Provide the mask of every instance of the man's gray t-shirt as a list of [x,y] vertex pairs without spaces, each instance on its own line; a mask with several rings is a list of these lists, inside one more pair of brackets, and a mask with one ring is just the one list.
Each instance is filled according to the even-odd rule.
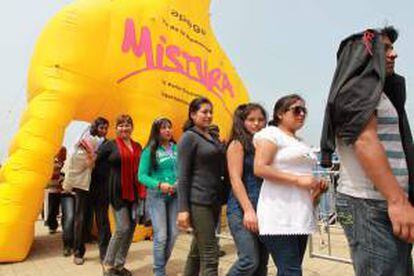
[[[408,170],[404,150],[402,145],[400,131],[399,132],[398,114],[388,97],[383,93],[376,110],[377,118],[377,132],[379,140],[383,146],[393,173],[401,187],[408,194]],[[360,163],[355,154],[354,145],[346,145],[337,138],[337,149],[341,162],[338,192],[359,198],[385,200],[381,193],[377,190],[372,182],[365,173]]]

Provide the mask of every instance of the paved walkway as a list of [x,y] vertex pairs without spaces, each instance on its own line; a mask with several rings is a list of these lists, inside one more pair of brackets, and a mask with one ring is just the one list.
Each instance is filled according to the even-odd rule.
[[[61,232],[49,236],[46,226],[45,228],[40,221],[36,223],[36,238],[29,258],[25,262],[10,264],[0,264],[0,276],[61,276],[72,275],[79,276],[102,275],[99,260],[97,246],[94,244],[87,245],[86,260],[85,264],[77,267],[72,261],[72,257],[63,258],[61,248]],[[353,275],[352,269],[351,265],[317,258],[310,258],[307,252],[304,262],[304,276],[315,276],[319,275],[334,276],[342,276]],[[152,242],[148,241],[143,241],[132,245],[128,258],[127,267],[136,275],[143,276],[152,275]],[[191,236],[183,233],[179,237],[172,256],[167,268],[167,272],[169,276],[180,276],[183,269],[190,243]],[[221,241],[222,248],[227,252],[226,256],[220,258],[219,275],[225,275],[229,268],[235,260],[236,255],[235,248],[231,240],[223,239]],[[338,229],[333,229],[331,239],[333,244],[332,253],[337,256],[348,258],[348,250],[342,232]],[[326,235],[322,240],[317,236],[313,238],[314,250],[323,253],[327,253],[327,246],[323,244],[327,239]],[[269,269],[269,275],[276,275],[273,262],[270,262]]]

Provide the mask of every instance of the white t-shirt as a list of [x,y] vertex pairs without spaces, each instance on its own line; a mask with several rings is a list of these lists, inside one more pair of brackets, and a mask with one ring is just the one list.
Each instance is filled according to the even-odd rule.
[[[311,234],[316,230],[316,226],[313,205],[310,191],[293,185],[279,182],[273,182],[265,178],[259,196],[257,211],[260,235],[274,235]],[[316,164],[317,158],[308,145],[301,141],[285,133],[277,127],[269,126],[254,135],[254,141],[264,139],[274,143],[277,147],[277,152],[271,165],[278,170],[298,175],[312,175],[312,170]]]
[[[393,173],[401,187],[408,194],[408,170],[404,151],[399,130],[398,114],[388,97],[383,93],[381,97],[376,110],[377,120],[377,132],[379,140],[383,146],[389,163]],[[360,163],[355,154],[354,145],[345,145],[341,140],[337,139],[337,149],[341,162],[338,192],[359,198],[369,199],[386,200],[376,188],[372,182],[365,173]]]

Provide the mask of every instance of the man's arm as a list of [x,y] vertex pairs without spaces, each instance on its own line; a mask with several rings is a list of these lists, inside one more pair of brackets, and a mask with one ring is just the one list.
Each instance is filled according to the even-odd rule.
[[408,201],[407,196],[399,185],[396,178],[393,174],[384,149],[378,138],[377,131],[377,117],[373,115],[355,143],[355,152],[358,159],[365,172],[379,192],[384,196],[388,204],[388,211],[393,227],[394,234],[403,239],[409,241],[414,241],[414,209]]

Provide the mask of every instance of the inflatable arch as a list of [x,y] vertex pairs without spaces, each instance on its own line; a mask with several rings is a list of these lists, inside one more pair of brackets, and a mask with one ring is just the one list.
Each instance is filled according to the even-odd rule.
[[90,121],[98,115],[106,117],[113,123],[116,116],[121,113],[131,114],[135,122],[134,138],[145,144],[151,122],[158,116],[168,116],[173,120],[177,138],[183,121],[187,118],[187,104],[195,97],[202,95],[212,100],[215,110],[215,121],[225,134],[229,130],[232,112],[239,103],[248,101],[248,95],[240,79],[214,37],[209,20],[209,10],[210,0],[189,1],[185,0],[77,0],[56,14],[46,26],[37,43],[30,66],[28,81],[28,106],[21,119],[21,125],[10,146],[9,157],[0,172],[0,262],[11,262],[23,260],[27,256],[34,237],[34,222],[42,205],[43,190],[51,174],[53,157],[61,145],[65,129],[72,120]]

